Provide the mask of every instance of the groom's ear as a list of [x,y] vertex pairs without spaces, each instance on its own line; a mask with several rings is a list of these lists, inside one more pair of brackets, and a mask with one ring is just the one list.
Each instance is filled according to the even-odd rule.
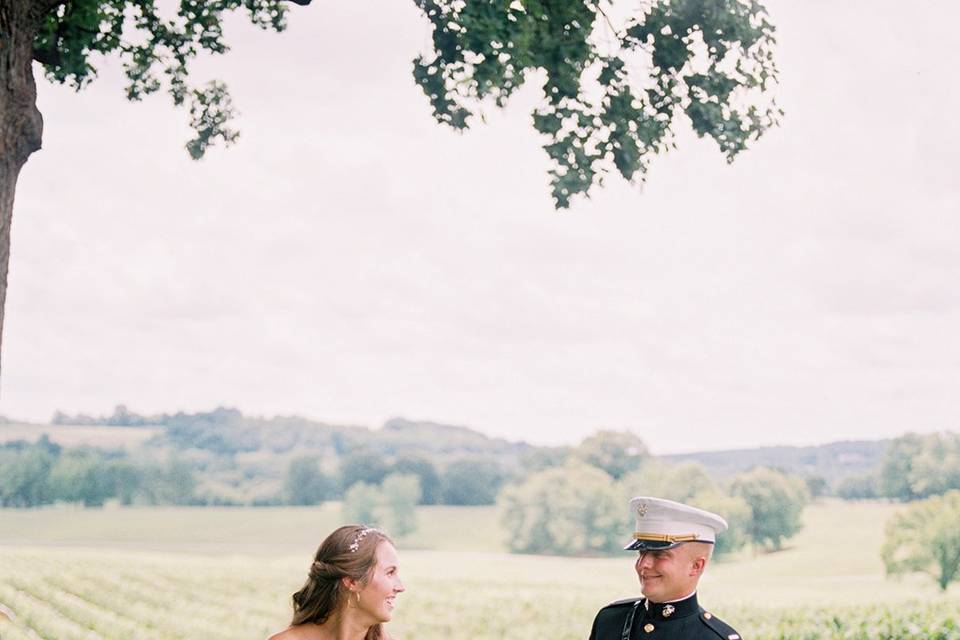
[[707,561],[705,557],[699,555],[691,564],[690,576],[698,576],[702,575],[706,565]]

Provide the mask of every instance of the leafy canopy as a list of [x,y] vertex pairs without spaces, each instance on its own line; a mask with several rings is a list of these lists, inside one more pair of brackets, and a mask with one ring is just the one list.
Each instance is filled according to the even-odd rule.
[[416,530],[416,506],[422,496],[418,476],[411,474],[390,474],[377,486],[362,482],[355,483],[346,493],[342,505],[342,516],[344,521],[363,523],[383,527],[393,535],[404,536]]
[[533,125],[545,140],[544,149],[550,158],[552,192],[557,208],[567,208],[573,195],[586,194],[612,170],[631,181],[644,179],[651,157],[673,146],[673,127],[684,114],[699,137],[711,136],[729,161],[777,122],[782,113],[764,93],[778,78],[772,53],[774,29],[762,4],[756,0],[650,0],[618,29],[604,8],[614,8],[603,0],[414,0],[433,25],[432,52],[415,60],[414,77],[430,100],[437,121],[464,130],[485,100],[503,108],[512,94],[530,77],[543,78],[544,100],[533,112]]
[[606,472],[615,480],[636,469],[650,456],[645,444],[639,436],[627,431],[600,430],[584,439],[574,451],[575,457],[588,464]]
[[941,590],[945,591],[950,583],[960,579],[960,490],[952,490],[940,496],[936,496],[914,503],[906,510],[895,515],[887,524],[885,539],[881,552],[887,574],[892,575],[914,572],[926,572],[934,578]]
[[762,546],[766,545],[775,550],[781,549],[784,541],[800,531],[802,527],[802,511],[809,499],[805,483],[799,477],[789,476],[769,468],[758,467],[735,477],[731,483],[730,492],[732,496],[741,498],[751,510],[747,533],[752,542]]
[[637,495],[649,495],[672,500],[720,514],[728,522],[728,529],[716,537],[715,553],[724,554],[739,550],[747,543],[751,524],[752,510],[743,498],[726,495],[709,474],[706,468],[696,461],[678,464],[668,464],[654,458],[647,458],[639,468],[625,475],[619,481],[624,502]]
[[[155,0],[74,0],[59,6],[47,16],[34,41],[34,58],[43,64],[46,76],[50,81],[69,85],[79,90],[94,79],[98,73],[94,63],[98,55],[116,54],[120,57],[128,83],[126,94],[129,99],[137,101],[165,86],[176,106],[188,105],[194,137],[185,145],[191,156],[200,159],[211,144],[220,141],[228,145],[237,139],[238,133],[227,125],[234,112],[226,85],[215,80],[202,87],[191,86],[188,81],[190,63],[201,53],[220,54],[228,51],[223,32],[224,14],[244,8],[252,23],[261,28],[282,31],[286,26],[286,5],[279,0],[181,0],[174,15],[166,16]],[[311,0],[291,0],[298,4],[307,5]]]
[[[428,97],[437,121],[465,130],[485,100],[500,108],[529,77],[543,78],[544,98],[533,113],[533,126],[543,137],[551,165],[552,192],[557,208],[566,208],[576,194],[586,194],[612,170],[630,181],[643,180],[652,156],[672,148],[676,121],[685,116],[700,137],[711,136],[729,161],[777,122],[782,113],[766,92],[778,76],[772,53],[774,28],[759,0],[647,0],[637,14],[615,26],[609,0],[413,0],[433,26],[431,52],[414,60],[414,77]],[[35,39],[34,54],[50,80],[80,89],[96,77],[96,56],[119,55],[128,81],[127,98],[136,101],[165,87],[176,106],[188,105],[194,136],[185,146],[193,158],[200,158],[212,143],[232,144],[239,134],[228,125],[234,110],[226,85],[215,80],[199,87],[188,83],[190,64],[200,53],[221,54],[228,50],[223,33],[224,15],[243,8],[255,26],[281,32],[287,24],[284,0],[181,0],[158,7],[156,0],[72,0],[49,12]],[[305,6],[311,0],[290,0]]]
[[910,433],[895,439],[888,448],[879,472],[879,483],[883,496],[904,501],[911,501],[941,494],[954,489],[960,489],[960,434],[946,432],[923,435]]
[[499,497],[502,524],[508,533],[507,544],[511,551],[522,553],[548,553],[564,555],[577,555],[603,553],[622,549],[627,523],[627,510],[611,477],[601,470],[578,461],[571,461],[564,466],[545,470],[530,475],[521,483],[506,487]]
[[696,496],[714,493],[720,490],[701,463],[693,462],[678,464],[668,464],[651,458],[644,461],[640,468],[627,474],[620,479],[624,489],[624,502],[637,495],[649,495],[688,504]]

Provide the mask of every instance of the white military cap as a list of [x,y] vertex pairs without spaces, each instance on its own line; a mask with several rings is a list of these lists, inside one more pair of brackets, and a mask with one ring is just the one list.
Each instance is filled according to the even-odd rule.
[[623,549],[628,550],[660,550],[672,548],[688,541],[715,543],[717,534],[727,529],[727,522],[720,516],[711,512],[662,498],[639,496],[630,500],[630,510],[637,520],[632,542]]

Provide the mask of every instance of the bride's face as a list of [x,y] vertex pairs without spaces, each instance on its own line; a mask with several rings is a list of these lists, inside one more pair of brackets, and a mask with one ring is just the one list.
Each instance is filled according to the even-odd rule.
[[397,595],[405,590],[399,575],[397,554],[393,545],[389,542],[384,540],[379,543],[375,552],[375,563],[369,579],[359,593],[359,609],[370,616],[377,623],[386,622],[391,619]]

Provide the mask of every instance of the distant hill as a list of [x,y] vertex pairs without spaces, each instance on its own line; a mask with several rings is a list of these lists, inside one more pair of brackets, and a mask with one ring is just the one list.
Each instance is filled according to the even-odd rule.
[[666,462],[677,463],[694,461],[703,464],[714,477],[722,479],[759,466],[776,468],[789,473],[808,477],[821,476],[833,486],[841,479],[849,476],[867,474],[878,469],[891,440],[870,441],[844,441],[815,446],[798,447],[794,446],[777,446],[734,450],[665,455],[659,457]]
[[381,429],[369,432],[370,446],[380,449],[387,453],[412,453],[417,452],[439,457],[450,455],[457,457],[472,456],[489,456],[516,458],[536,448],[524,442],[513,442],[498,438],[491,438],[470,428],[425,421],[418,422],[399,418],[394,418],[386,422]]
[[86,432],[101,434],[112,431],[142,435],[134,440],[163,449],[203,452],[217,456],[249,455],[258,452],[268,456],[281,456],[284,465],[288,456],[326,452],[338,457],[357,448],[381,454],[387,459],[409,453],[424,455],[441,465],[453,460],[470,457],[494,458],[506,468],[517,467],[522,455],[537,448],[529,444],[490,437],[469,428],[428,421],[414,421],[398,417],[387,421],[381,428],[323,423],[299,416],[258,417],[245,415],[233,408],[220,407],[208,412],[140,415],[119,404],[110,416],[68,415],[57,411],[50,426],[39,425],[17,432],[20,438],[31,432],[36,437],[46,431],[54,439],[66,433],[79,434]]
[[438,487],[454,462],[471,459],[496,466],[492,482],[521,473],[525,456],[536,448],[529,444],[490,437],[466,427],[398,418],[391,419],[378,428],[323,423],[298,416],[257,417],[244,415],[236,409],[221,407],[206,412],[147,415],[136,414],[121,406],[110,416],[68,415],[58,411],[53,425],[0,424],[0,455],[5,449],[13,452],[46,436],[52,443],[66,447],[95,447],[104,455],[129,461],[140,469],[161,469],[176,463],[185,465],[196,481],[193,499],[202,504],[280,504],[284,498],[284,479],[292,461],[299,458],[315,459],[334,492],[347,488],[339,483],[352,477],[340,467],[345,459],[363,469],[364,460],[373,460],[387,470],[397,463],[417,464],[416,458],[425,458],[434,471],[433,481]]
[[54,425],[34,424],[10,421],[4,422],[0,421],[0,445],[9,442],[19,441],[34,442],[45,435],[54,443],[68,447],[86,446],[107,449],[133,449],[142,445],[159,432],[158,428],[92,426],[80,425]]
[[[188,452],[193,460],[230,459],[247,468],[250,476],[263,471],[278,477],[291,457],[311,454],[333,461],[348,452],[361,449],[382,455],[387,461],[410,452],[428,457],[441,468],[455,459],[470,458],[494,459],[506,469],[518,469],[523,461],[550,449],[491,437],[467,427],[393,417],[379,428],[324,423],[298,416],[257,417],[244,415],[236,409],[220,407],[209,412],[139,415],[120,405],[108,416],[66,415],[58,411],[51,425],[0,424],[0,442],[18,439],[34,440],[45,432],[55,441],[70,446],[144,446],[158,450]],[[772,467],[800,476],[821,476],[833,487],[845,477],[877,471],[891,440],[847,441],[807,447],[779,446],[658,456],[667,463],[700,462],[713,477],[723,479],[758,466]]]

